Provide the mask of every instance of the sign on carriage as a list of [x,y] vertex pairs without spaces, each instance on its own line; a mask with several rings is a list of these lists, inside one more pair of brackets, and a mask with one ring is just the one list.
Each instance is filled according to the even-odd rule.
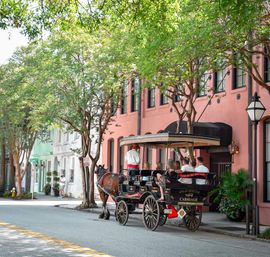
[[182,219],[183,219],[183,218],[186,214],[185,210],[182,208],[178,211],[178,217]]

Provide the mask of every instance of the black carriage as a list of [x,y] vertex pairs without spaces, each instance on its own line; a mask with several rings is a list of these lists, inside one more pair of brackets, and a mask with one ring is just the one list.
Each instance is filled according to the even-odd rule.
[[[146,228],[154,231],[157,227],[165,224],[167,219],[181,217],[186,228],[192,231],[196,231],[200,226],[202,215],[202,206],[207,204],[207,196],[213,185],[213,179],[214,175],[211,173],[183,173],[168,177],[165,170],[144,170],[142,169],[137,171],[135,182],[130,183],[126,174],[122,177],[124,178],[119,185],[119,194],[116,198],[116,213],[115,211],[116,220],[122,225],[126,224],[131,213],[138,207],[142,207],[142,214],[143,222]],[[121,146],[125,145],[138,144],[142,146],[152,147],[181,148],[191,146],[199,148],[208,146],[219,145],[219,139],[188,135],[178,135],[167,133],[161,133],[156,135],[134,136],[123,138],[120,143]],[[164,201],[158,200],[160,196],[160,188],[156,182],[156,176],[158,172],[164,176]],[[192,184],[184,184],[178,181],[180,177],[188,177],[192,180]],[[208,184],[200,185],[196,184],[196,179],[205,179]]]

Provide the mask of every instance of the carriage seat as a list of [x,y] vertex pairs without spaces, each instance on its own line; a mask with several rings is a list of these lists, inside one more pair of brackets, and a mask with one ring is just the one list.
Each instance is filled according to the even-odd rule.
[[193,172],[181,172],[183,173],[178,173],[179,182],[181,182],[181,178],[185,178],[190,179],[189,182],[183,182],[181,183],[192,184],[208,184],[206,185],[212,184],[213,179],[214,181],[215,173],[211,173]]
[[151,181],[151,178],[152,170],[140,170],[140,174],[139,179],[137,183],[142,186],[144,186],[147,182]]

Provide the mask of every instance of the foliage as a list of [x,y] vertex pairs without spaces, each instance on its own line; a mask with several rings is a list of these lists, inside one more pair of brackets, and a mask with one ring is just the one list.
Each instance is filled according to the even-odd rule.
[[48,183],[44,186],[44,189],[45,195],[49,195],[51,191],[51,185],[52,184]]
[[11,197],[11,191],[5,191],[3,195],[4,198],[8,198]]
[[267,228],[264,232],[259,235],[260,238],[266,239],[270,240],[270,228]]
[[222,213],[226,214],[229,218],[234,219],[239,215],[239,212],[245,212],[245,205],[249,203],[249,201],[246,197],[246,193],[248,189],[250,189],[253,184],[251,180],[248,178],[247,171],[243,169],[241,169],[236,172],[238,173],[227,172],[222,176],[222,180],[218,187],[214,189],[211,193],[212,195],[217,194],[217,195],[213,202],[219,202],[219,209]]
[[[25,192],[23,193],[19,196],[16,197],[17,200],[26,199],[32,199],[32,193],[28,192]],[[35,199],[35,196],[34,197]]]

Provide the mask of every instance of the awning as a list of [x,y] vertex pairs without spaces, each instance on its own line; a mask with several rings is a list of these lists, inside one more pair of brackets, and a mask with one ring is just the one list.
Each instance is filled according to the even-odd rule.
[[[231,144],[232,140],[232,127],[229,125],[224,123],[216,122],[218,123],[204,122],[198,122],[194,123],[193,131],[193,135],[201,136],[206,137],[210,137],[219,138],[220,140],[220,145],[223,146],[227,146]],[[177,124],[177,120],[167,126],[164,130],[163,132],[174,133],[176,133]],[[180,134],[187,134],[187,123],[186,121],[182,121],[180,127]]]
[[214,146],[219,146],[221,141],[217,138],[206,137],[186,134],[159,133],[157,134],[149,134],[141,136],[133,136],[125,137],[120,140],[120,146],[127,145],[137,144],[140,145],[146,145],[150,147],[169,148],[174,148],[179,147],[181,148],[191,146],[197,147]]

